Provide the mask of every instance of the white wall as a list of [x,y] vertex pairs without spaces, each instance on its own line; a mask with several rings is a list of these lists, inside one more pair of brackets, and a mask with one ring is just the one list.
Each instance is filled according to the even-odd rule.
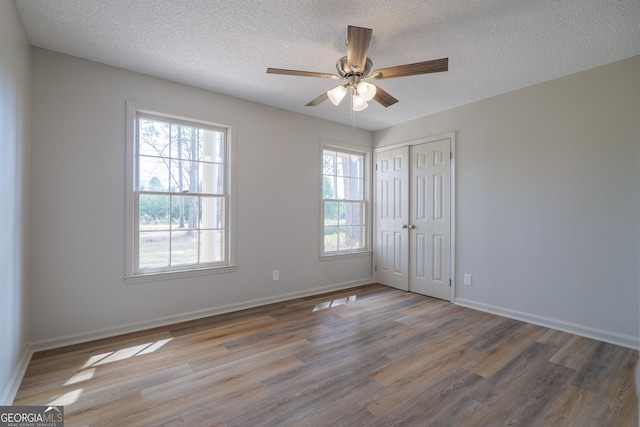
[[[166,81],[41,49],[33,49],[32,196],[31,228],[33,237],[30,263],[33,294],[31,339],[40,347],[52,346],[180,319],[282,298],[363,283],[371,282],[371,257],[331,261],[319,261],[320,179],[320,141],[324,138],[372,149],[372,133]],[[127,99],[165,106],[188,112],[204,113],[232,126],[237,162],[237,271],[233,273],[129,285],[124,284],[124,255],[125,103]],[[280,282],[272,282],[273,269],[280,269]]]
[[[377,132],[374,136],[374,146],[379,147],[452,131],[456,132],[456,296],[458,303],[568,330],[606,340],[637,347],[639,334],[639,273],[638,269],[640,220],[640,56],[492,98]],[[461,278],[464,273],[473,274],[473,286],[463,286]]]
[[29,128],[31,49],[13,3],[9,1],[0,1],[0,206],[0,222],[1,226],[0,237],[0,405],[8,405],[13,401],[26,359],[28,346],[27,279],[25,258],[27,234],[25,217],[28,213],[28,180]]

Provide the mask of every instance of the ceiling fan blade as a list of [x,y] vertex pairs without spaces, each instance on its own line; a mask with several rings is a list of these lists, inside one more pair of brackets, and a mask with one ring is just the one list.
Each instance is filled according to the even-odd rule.
[[322,94],[305,105],[306,106],[316,106],[328,99],[328,97],[327,92],[323,92]]
[[448,70],[448,57],[439,59],[403,65],[376,70],[371,73],[371,77],[375,79],[382,79],[393,78],[417,75],[431,73],[442,72]]
[[340,79],[340,76],[333,74],[303,71],[293,70],[274,68],[267,68],[267,73],[273,74],[290,75],[295,76],[314,77],[321,78]]
[[[371,29],[352,26],[348,26],[348,38],[347,65],[351,69],[346,71],[363,71],[365,67],[372,33]],[[357,70],[353,68],[357,66]]]
[[386,108],[398,102],[400,102],[399,101],[387,92],[382,89],[376,85],[376,93],[374,97],[374,100],[378,102]]

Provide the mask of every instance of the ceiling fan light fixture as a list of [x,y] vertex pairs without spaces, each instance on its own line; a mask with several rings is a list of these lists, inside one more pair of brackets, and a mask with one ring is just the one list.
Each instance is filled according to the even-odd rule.
[[347,91],[346,91],[345,87],[341,85],[334,88],[328,91],[327,90],[327,95],[330,101],[335,105],[339,105],[342,100],[345,96]]
[[361,96],[365,101],[369,101],[373,99],[375,97],[376,91],[376,86],[370,83],[366,82],[360,82],[357,86],[357,94]]
[[352,109],[357,112],[365,109],[369,106],[368,105],[367,101],[361,96],[356,94],[354,94],[352,99],[353,103]]
[[399,101],[383,89],[363,80],[376,79],[387,79],[448,71],[448,58],[443,58],[389,67],[372,71],[373,61],[368,56],[368,52],[372,34],[372,29],[348,25],[347,30],[347,55],[339,59],[336,63],[337,74],[332,74],[276,68],[268,68],[266,73],[321,78],[347,81],[342,86],[338,86],[323,93],[304,106],[316,106],[328,99],[337,107],[349,92],[352,111],[361,111],[367,108],[367,102],[373,100],[387,108]]

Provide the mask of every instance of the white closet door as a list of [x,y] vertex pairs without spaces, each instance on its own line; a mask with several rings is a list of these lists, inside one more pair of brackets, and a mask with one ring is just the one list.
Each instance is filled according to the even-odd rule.
[[376,152],[376,191],[375,208],[376,220],[375,241],[377,281],[381,284],[446,300],[451,300],[450,278],[451,274],[451,138]]
[[409,166],[409,147],[403,147],[381,152],[376,155],[376,197],[375,201],[376,227],[376,263],[377,281],[382,284],[407,291],[409,284],[408,276],[409,272],[409,232],[408,228],[409,214],[409,182],[408,178]]
[[412,146],[410,150],[410,174],[411,178],[410,191],[410,264],[409,287],[410,291],[446,300],[450,300],[450,236],[451,230],[450,207],[450,185],[451,167],[450,154],[451,150],[450,138],[438,141]]

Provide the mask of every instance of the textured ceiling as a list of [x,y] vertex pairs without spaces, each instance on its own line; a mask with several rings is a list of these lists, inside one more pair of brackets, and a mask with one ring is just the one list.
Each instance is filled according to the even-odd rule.
[[355,113],[355,125],[363,129],[376,130],[489,97],[640,54],[640,0],[397,0],[322,0],[223,1],[203,0],[14,0],[32,45],[250,100],[346,124],[351,124],[348,101],[337,107],[327,101],[315,107],[304,107],[307,102],[336,85],[335,80],[266,74],[267,66],[335,74],[335,62],[346,53],[347,25],[373,28],[373,35],[369,51],[375,69],[445,57],[449,58],[449,72],[377,81],[378,85],[401,101],[386,109],[373,101],[364,112]]

